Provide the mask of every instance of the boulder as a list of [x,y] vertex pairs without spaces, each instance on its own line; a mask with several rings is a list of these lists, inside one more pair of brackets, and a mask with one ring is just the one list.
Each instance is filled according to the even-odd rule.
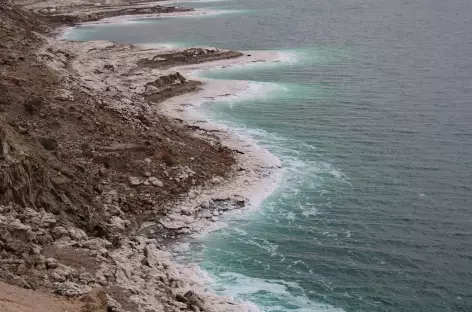
[[117,231],[124,231],[129,224],[130,226],[130,222],[128,220],[124,220],[118,216],[114,216],[110,218],[110,224],[113,229]]
[[119,303],[113,299],[113,298],[108,295],[106,295],[107,297],[107,303],[108,305],[107,310],[110,312],[125,312]]
[[212,177],[211,183],[214,184],[220,184],[223,180],[223,178],[219,177],[214,177],[213,179]]
[[73,228],[69,228],[68,231],[69,235],[73,240],[80,241],[87,240],[88,238],[87,234],[82,230],[80,229]]
[[87,286],[82,286],[72,282],[68,281],[62,283],[58,283],[56,286],[55,292],[61,295],[69,297],[74,297],[83,295],[91,291],[92,289],[91,287]]
[[141,184],[141,182],[139,178],[137,177],[129,177],[129,182],[131,186],[137,186]]
[[58,266],[59,265],[56,259],[52,258],[47,258],[46,261],[46,265],[47,269],[56,269]]
[[64,236],[69,236],[69,231],[68,231],[62,226],[56,226],[52,231],[52,236],[56,239],[58,239]]
[[158,179],[154,177],[151,177],[147,180],[154,186],[159,187],[163,187],[163,182]]
[[79,275],[79,280],[83,283],[88,284],[96,281],[95,279],[90,273],[86,272]]
[[16,270],[17,275],[21,276],[26,274],[27,270],[27,268],[25,264],[24,263],[20,263],[17,268],[17,272]]

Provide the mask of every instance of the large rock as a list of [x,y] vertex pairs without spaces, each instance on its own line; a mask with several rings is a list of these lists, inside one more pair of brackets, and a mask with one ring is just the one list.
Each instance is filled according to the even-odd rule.
[[186,298],[186,302],[188,307],[192,307],[194,306],[200,309],[201,310],[206,310],[206,308],[204,300],[193,291],[191,290],[190,290],[183,296]]
[[73,228],[69,228],[68,231],[69,234],[72,239],[78,241],[87,240],[88,238],[87,234],[82,230],[80,229]]
[[129,182],[131,186],[139,186],[141,183],[140,179],[137,177],[129,177]]
[[125,311],[118,302],[113,299],[113,298],[108,295],[106,295],[107,297],[107,301],[108,305],[107,310],[108,308],[108,312],[125,312]]
[[61,295],[69,297],[74,297],[83,295],[91,291],[92,289],[91,287],[83,285],[79,285],[75,283],[67,281],[66,282],[60,283],[57,284],[55,292]]
[[121,218],[117,216],[114,216],[110,218],[110,225],[113,229],[114,230],[120,232],[125,231],[126,228],[130,225],[130,221],[126,220],[124,220]]
[[53,214],[49,213],[45,213],[42,217],[41,219],[41,223],[44,225],[49,227],[50,226],[56,223],[57,221]]
[[221,184],[219,183],[223,182],[223,178],[218,176],[213,178],[212,177],[211,183],[214,184]]
[[159,187],[163,187],[163,182],[158,179],[155,177],[151,177],[147,180],[154,186]]
[[58,239],[64,236],[69,236],[69,231],[68,231],[62,226],[56,226],[52,231],[52,236],[56,239]]
[[96,238],[83,242],[82,245],[85,249],[86,248],[97,251],[101,252],[102,248],[103,249],[111,248],[113,246],[112,243],[105,239]]
[[52,258],[47,258],[46,261],[46,265],[47,269],[56,269],[58,266],[59,265],[56,259]]

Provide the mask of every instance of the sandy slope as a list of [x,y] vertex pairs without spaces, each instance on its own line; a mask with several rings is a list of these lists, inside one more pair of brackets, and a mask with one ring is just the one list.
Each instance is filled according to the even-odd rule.
[[76,302],[72,302],[63,297],[60,297],[48,294],[25,289],[0,282],[0,311],[5,312],[66,312],[81,311],[81,305]]

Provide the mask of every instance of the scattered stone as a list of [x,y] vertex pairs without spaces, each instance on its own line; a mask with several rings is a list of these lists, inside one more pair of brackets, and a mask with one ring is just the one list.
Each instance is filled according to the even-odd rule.
[[55,150],[58,148],[58,143],[56,139],[52,138],[42,138],[41,137],[40,142],[46,150],[50,151]]
[[125,312],[120,304],[111,297],[109,295],[105,295],[107,296],[107,305],[108,303],[107,311],[110,312]]
[[152,160],[149,158],[145,158],[144,161],[146,164],[151,164]]
[[181,208],[181,214],[184,215],[191,216],[192,214],[192,213],[189,209],[183,208]]
[[104,257],[107,257],[108,255],[108,250],[106,248],[102,248],[97,251]]
[[212,212],[210,210],[204,209],[206,210],[202,210],[201,216],[204,218],[211,218],[212,216]]
[[46,261],[46,265],[47,269],[56,269],[58,266],[59,265],[56,259],[52,258],[47,258]]
[[54,281],[59,282],[64,282],[66,281],[66,277],[62,274],[61,273],[63,272],[59,271],[55,270],[55,271],[51,273],[51,277]]
[[96,279],[99,284],[103,286],[107,286],[108,284],[108,282],[105,276],[101,275],[98,275]]
[[68,231],[62,226],[56,226],[52,231],[52,236],[56,239],[58,239],[64,236],[69,236],[69,231]]
[[87,286],[82,286],[72,282],[68,281],[65,282],[57,284],[55,292],[61,295],[69,297],[74,297],[83,295],[91,291],[92,289],[91,287]]
[[88,238],[87,234],[83,231],[84,230],[74,228],[70,228],[69,227],[68,232],[70,236],[73,240],[78,241],[87,240]]
[[20,263],[17,268],[17,272],[16,270],[17,275],[21,276],[26,274],[27,270],[27,268],[25,264],[24,263]]
[[91,250],[99,251],[100,252],[102,248],[106,248],[104,249],[110,248],[114,245],[107,240],[98,238],[94,238],[82,243],[82,247],[87,248]]
[[187,301],[187,299],[184,295],[180,294],[176,294],[175,299],[180,302],[186,303]]
[[114,66],[110,64],[107,64],[103,66],[104,71],[105,70],[108,70],[113,72],[115,70]]
[[86,272],[79,275],[79,279],[82,283],[89,284],[95,282],[95,279],[90,273]]
[[102,289],[95,289],[90,292],[82,296],[78,299],[81,302],[85,304],[82,310],[88,312],[104,312],[108,310],[107,297],[105,291]]
[[106,176],[106,175],[108,171],[105,167],[101,167],[99,170],[100,177],[101,176]]
[[155,222],[147,221],[142,223],[139,229],[139,231],[141,231],[147,228],[154,227],[157,225]]
[[56,218],[51,214],[50,213],[46,213],[42,216],[41,221],[41,222],[45,225],[49,227],[57,222]]
[[147,85],[146,88],[146,93],[149,94],[157,93],[161,90],[160,89],[152,85]]
[[131,186],[137,186],[141,184],[141,183],[138,177],[129,177],[129,182]]
[[144,176],[146,177],[150,177],[151,175],[151,173],[149,172],[144,172]]
[[114,216],[110,218],[110,225],[116,230],[120,231],[124,231],[129,224],[130,226],[130,222],[128,220],[124,220],[118,216]]
[[220,184],[223,180],[223,178],[219,177],[214,177],[211,181],[212,184]]
[[154,177],[150,177],[148,180],[153,186],[162,187],[164,186],[162,181],[161,181],[158,179]]
[[31,227],[22,223],[20,220],[15,220],[8,226],[12,229],[18,231],[30,231],[31,229]]

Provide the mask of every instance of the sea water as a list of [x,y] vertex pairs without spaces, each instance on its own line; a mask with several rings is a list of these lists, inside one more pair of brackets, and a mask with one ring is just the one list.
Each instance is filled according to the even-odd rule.
[[253,93],[199,108],[210,118],[251,136],[282,161],[282,180],[276,191],[257,209],[229,219],[227,228],[203,237],[184,255],[187,260],[196,262],[213,277],[215,291],[253,302],[262,311],[300,311],[424,312],[472,311],[472,18],[472,2],[467,0],[295,0],[233,0],[223,1],[188,2],[188,6],[233,13],[187,18],[153,19],[126,25],[112,25],[78,28],[72,34],[77,40],[104,39],[130,43],[168,43],[181,46],[208,45],[239,50],[279,50],[292,60],[275,66],[256,66],[217,70],[201,73],[207,78],[248,80],[253,82]]

